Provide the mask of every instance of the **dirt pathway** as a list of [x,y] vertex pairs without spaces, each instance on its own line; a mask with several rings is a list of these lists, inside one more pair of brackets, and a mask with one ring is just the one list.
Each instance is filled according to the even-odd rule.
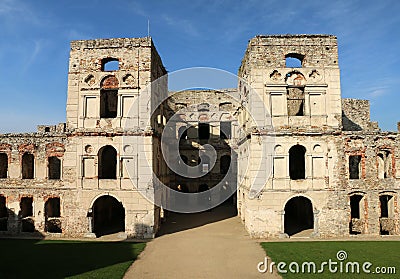
[[264,260],[265,254],[259,244],[250,239],[241,222],[239,217],[232,217],[232,210],[226,207],[220,207],[212,211],[195,214],[171,214],[167,223],[163,225],[163,235],[148,243],[145,250],[128,270],[124,278],[207,278],[281,278],[277,275],[268,273],[260,274],[257,270],[257,264]]

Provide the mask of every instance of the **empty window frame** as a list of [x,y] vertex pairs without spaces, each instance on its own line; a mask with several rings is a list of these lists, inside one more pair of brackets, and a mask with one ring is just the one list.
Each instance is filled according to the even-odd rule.
[[104,71],[118,71],[120,66],[119,64],[119,60],[115,58],[103,58],[101,62],[101,70]]
[[48,158],[48,178],[52,180],[57,180],[61,179],[61,161],[58,157],[54,156]]
[[362,156],[360,155],[352,155],[350,156],[349,157],[349,178],[352,179],[360,179],[361,169],[361,162]]
[[112,89],[102,89],[100,92],[100,117],[103,118],[113,118],[117,117],[117,113],[118,95],[118,90]]
[[305,115],[304,110],[305,98],[304,91],[304,87],[287,87],[287,108],[288,116],[303,116]]
[[378,178],[382,179],[391,177],[392,175],[392,155],[390,151],[388,150],[382,150],[377,154],[378,166]]
[[34,177],[34,155],[30,153],[24,153],[22,156],[22,179],[33,179]]
[[0,178],[7,178],[8,172],[8,157],[6,153],[0,153]]

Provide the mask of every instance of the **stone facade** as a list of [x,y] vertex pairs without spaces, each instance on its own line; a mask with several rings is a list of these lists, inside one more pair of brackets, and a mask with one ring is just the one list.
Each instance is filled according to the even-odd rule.
[[[168,93],[165,69],[150,37],[76,41],[71,42],[68,78],[67,123],[54,126],[38,126],[37,133],[0,135],[0,235],[60,235],[66,237],[98,236],[124,231],[128,238],[153,238],[167,214],[154,200],[159,199],[155,177],[174,190],[192,193],[205,191],[229,176],[228,186],[237,188],[236,196],[232,199],[246,228],[253,237],[286,237],[304,231],[314,237],[333,237],[353,235],[399,235],[398,198],[400,171],[399,133],[381,132],[376,122],[370,122],[369,101],[341,98],[337,38],[330,35],[277,35],[273,36],[258,36],[250,40],[239,70],[238,88],[227,90],[191,90]],[[171,159],[184,166],[199,166],[208,175],[195,180],[173,173],[162,159],[161,136],[169,121],[174,122],[172,140],[179,141],[180,157]],[[218,151],[214,166],[200,156],[203,144],[211,144]],[[290,58],[299,61],[297,66],[289,65]],[[146,199],[141,191],[153,193]]]

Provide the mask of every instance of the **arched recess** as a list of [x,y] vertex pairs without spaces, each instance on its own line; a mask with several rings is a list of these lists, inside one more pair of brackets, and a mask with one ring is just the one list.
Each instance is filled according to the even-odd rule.
[[93,233],[95,233],[97,237],[104,235],[125,231],[125,210],[121,202],[112,196],[108,195],[103,195],[96,199],[92,206],[93,218]]
[[284,219],[284,231],[287,235],[291,236],[300,232],[314,228],[314,221],[313,206],[311,200],[303,196],[297,196],[290,199],[285,205],[284,212],[285,212]]
[[306,149],[304,146],[300,145],[296,145],[292,146],[289,151],[289,174],[291,179],[294,180],[305,179],[305,157]]
[[34,155],[30,153],[26,152],[22,155],[22,179],[33,179],[34,177]]
[[285,55],[285,66],[288,68],[301,68],[303,65],[304,55],[297,53],[290,53]]
[[99,179],[116,179],[117,169],[117,152],[114,147],[110,146],[111,145],[106,145],[101,148],[98,153],[98,175]]

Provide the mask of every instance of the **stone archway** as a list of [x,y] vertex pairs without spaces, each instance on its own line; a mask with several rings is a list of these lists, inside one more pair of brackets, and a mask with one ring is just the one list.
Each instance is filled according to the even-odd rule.
[[285,212],[284,219],[284,231],[287,235],[291,236],[300,232],[314,228],[314,218],[312,202],[308,198],[301,196],[297,196],[292,198],[286,203],[284,211]]
[[125,231],[125,210],[121,202],[120,202],[115,198],[108,195],[97,198],[93,205],[93,233],[95,233],[97,237],[104,235],[116,233]]

